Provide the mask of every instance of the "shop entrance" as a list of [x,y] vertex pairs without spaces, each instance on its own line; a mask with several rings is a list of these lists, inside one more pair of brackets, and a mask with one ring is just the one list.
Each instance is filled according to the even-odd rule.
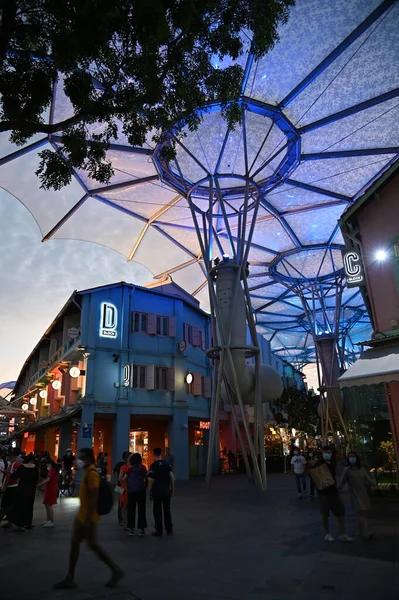
[[149,447],[149,431],[137,430],[131,430],[129,440],[129,451],[132,453],[137,453],[141,454],[143,463],[147,468],[150,466]]

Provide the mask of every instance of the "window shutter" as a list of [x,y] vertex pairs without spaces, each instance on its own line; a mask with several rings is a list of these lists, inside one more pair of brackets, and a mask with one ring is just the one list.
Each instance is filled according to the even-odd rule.
[[193,375],[192,392],[194,396],[201,396],[202,394],[202,375],[198,373],[194,373]]
[[151,335],[155,335],[156,334],[157,322],[157,315],[154,313],[150,313],[148,314],[147,325],[147,333]]
[[171,337],[175,337],[176,335],[176,318],[173,316],[169,316],[168,319],[168,336]]
[[167,390],[170,391],[174,391],[175,389],[175,370],[173,367],[167,369]]
[[205,332],[206,331],[202,331],[201,334],[201,349],[204,351],[206,351],[205,333]]
[[209,376],[204,376],[203,381],[204,393],[204,397],[209,398],[211,398],[212,394],[211,385],[211,377]]
[[192,345],[196,347],[199,347],[200,343],[199,329],[197,327],[193,327],[192,330]]
[[154,390],[155,388],[155,365],[147,365],[146,368],[146,390]]

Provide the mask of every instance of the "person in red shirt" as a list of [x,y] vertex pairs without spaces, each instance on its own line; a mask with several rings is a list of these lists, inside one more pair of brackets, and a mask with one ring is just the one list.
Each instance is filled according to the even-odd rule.
[[46,479],[38,484],[37,488],[39,488],[45,485],[45,490],[43,502],[46,510],[46,521],[41,525],[45,528],[49,528],[54,527],[54,512],[53,507],[57,502],[57,497],[59,485],[59,472],[57,464],[52,460],[48,458],[47,464],[48,474]]
[[[8,519],[17,496],[19,479],[16,472],[22,463],[20,456],[20,450],[14,449],[10,454],[8,467],[4,477],[2,488],[3,493],[2,497],[0,513],[0,524],[6,515]],[[4,525],[7,527],[11,527],[11,523]]]

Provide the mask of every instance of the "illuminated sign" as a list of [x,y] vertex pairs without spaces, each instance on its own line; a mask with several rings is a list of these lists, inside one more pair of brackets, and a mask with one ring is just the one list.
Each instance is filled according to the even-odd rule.
[[200,429],[203,430],[209,430],[210,428],[210,422],[206,421],[200,421],[199,426]]
[[124,382],[124,386],[127,387],[130,385],[131,373],[131,366],[132,365],[128,364],[124,366],[124,373],[123,378]]
[[106,302],[101,304],[100,332],[100,337],[117,338],[117,308],[113,304]]
[[348,251],[343,251],[342,253],[344,269],[348,287],[355,287],[360,286],[365,284],[364,272],[363,267],[361,260],[360,254],[353,250]]

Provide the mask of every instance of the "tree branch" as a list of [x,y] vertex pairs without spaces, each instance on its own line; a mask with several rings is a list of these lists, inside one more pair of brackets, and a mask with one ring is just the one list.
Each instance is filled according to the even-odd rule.
[[81,112],[73,116],[60,122],[52,124],[39,123],[35,123],[27,121],[13,120],[0,121],[0,132],[17,130],[29,134],[41,133],[52,134],[61,131],[82,121],[85,117],[85,113]]

